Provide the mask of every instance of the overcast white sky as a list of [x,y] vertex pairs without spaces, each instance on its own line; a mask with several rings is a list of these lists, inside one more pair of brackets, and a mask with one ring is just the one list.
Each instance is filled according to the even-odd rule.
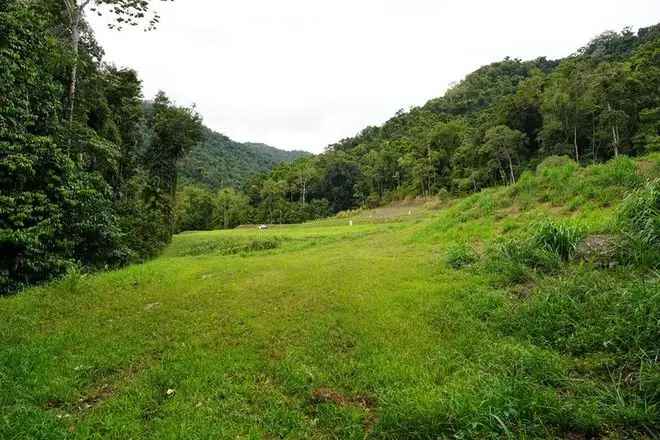
[[106,30],[103,19],[94,18],[92,22],[107,53],[106,61],[136,69],[144,81],[145,97],[151,97],[161,88],[179,104],[196,104],[207,126],[239,141],[262,142],[285,149],[303,149],[317,153],[330,143],[355,134],[368,125],[382,124],[399,109],[421,104],[444,93],[448,85],[481,66],[508,56],[529,59],[541,56],[556,58],[569,55],[601,31],[652,25],[660,20],[660,0],[499,0],[178,0],[161,6],[161,24],[157,31],[150,33],[134,30],[120,32]]

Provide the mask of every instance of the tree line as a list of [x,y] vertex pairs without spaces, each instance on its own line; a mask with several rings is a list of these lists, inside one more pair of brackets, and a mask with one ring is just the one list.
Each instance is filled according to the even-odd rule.
[[158,253],[170,240],[175,227],[174,201],[177,185],[176,163],[202,138],[201,118],[194,110],[174,105],[162,91],[145,106],[140,79],[133,70],[116,68],[103,62],[103,52],[85,18],[85,13],[106,11],[112,16],[111,27],[144,25],[147,30],[153,28],[159,19],[155,14],[148,14],[149,2],[124,0],[6,0],[0,3],[0,249],[0,294],[15,291],[25,286],[57,277],[73,266],[96,268],[114,267],[148,258]]
[[660,150],[660,24],[634,32],[627,28],[620,32],[604,32],[572,55],[560,60],[538,59],[527,61],[509,58],[478,69],[440,97],[407,111],[401,111],[381,126],[364,128],[358,135],[330,145],[323,154],[280,165],[271,172],[254,176],[240,189],[250,202],[241,199],[246,222],[284,223],[305,220],[359,206],[373,206],[407,197],[432,196],[442,192],[463,193],[475,192],[489,186],[514,183],[524,170],[535,168],[545,157],[565,154],[582,164],[604,161],[620,154],[637,155]]

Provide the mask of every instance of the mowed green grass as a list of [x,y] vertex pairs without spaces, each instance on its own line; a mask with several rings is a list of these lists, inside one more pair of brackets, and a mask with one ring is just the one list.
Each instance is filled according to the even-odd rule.
[[[493,275],[473,267],[454,271],[443,258],[450,245],[467,239],[478,249],[500,236],[549,216],[570,218],[598,231],[606,226],[613,208],[566,209],[544,204],[522,210],[513,207],[493,208],[487,194],[467,203],[426,210],[421,206],[356,213],[353,227],[343,218],[266,229],[181,233],[159,259],[117,271],[85,276],[72,275],[59,282],[0,299],[0,438],[206,439],[211,438],[555,438],[595,434],[652,438],[659,418],[656,404],[608,373],[604,356],[569,353],[505,326],[522,300]],[[606,275],[626,283],[636,278],[621,271]]]

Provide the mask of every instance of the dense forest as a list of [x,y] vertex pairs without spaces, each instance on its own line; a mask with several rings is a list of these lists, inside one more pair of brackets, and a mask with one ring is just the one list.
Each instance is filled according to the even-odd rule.
[[[193,110],[177,106],[160,92],[148,107],[144,106],[140,80],[134,70],[117,68],[103,62],[103,53],[84,17],[93,4],[88,1],[62,0],[7,0],[0,3],[0,249],[0,293],[15,291],[27,285],[50,279],[76,267],[97,268],[114,267],[156,255],[170,241],[174,228],[174,198],[177,186],[177,162],[203,138],[201,118]],[[106,1],[113,28],[132,25],[153,29],[159,18],[148,11],[148,3],[140,1]]]
[[291,162],[301,157],[310,156],[312,154],[301,151],[285,151],[268,145],[257,143],[242,143],[236,142],[227,137],[208,128],[204,128],[204,137],[203,141],[194,146],[190,152],[179,163],[178,169],[181,184],[186,185],[191,184],[198,185],[212,189],[219,189],[227,187],[240,188],[247,182],[248,178],[256,174],[267,172],[282,162]]
[[[357,135],[329,146],[324,154],[281,165],[272,171],[252,178],[243,188],[244,195],[234,197],[236,218],[243,222],[287,223],[300,221],[360,206],[374,206],[394,200],[420,196],[434,196],[444,192],[459,193],[475,192],[494,185],[514,183],[524,170],[532,169],[549,155],[568,155],[578,163],[587,164],[604,161],[620,154],[637,155],[660,149],[660,24],[637,31],[605,32],[572,55],[560,60],[537,59],[529,61],[507,59],[478,69],[441,96],[408,111],[401,111],[380,127],[367,127]],[[213,211],[213,195],[195,187],[180,195],[179,229],[222,227],[233,222],[194,221],[193,214],[204,209]]]

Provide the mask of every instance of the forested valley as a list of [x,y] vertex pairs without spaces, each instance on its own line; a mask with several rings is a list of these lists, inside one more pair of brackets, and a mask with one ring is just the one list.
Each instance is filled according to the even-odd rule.
[[[525,170],[532,170],[548,156],[567,155],[580,164],[599,163],[622,154],[634,156],[660,150],[660,24],[637,31],[604,32],[571,55],[559,60],[540,58],[529,61],[508,59],[480,68],[452,87],[441,97],[432,99],[422,106],[400,111],[382,126],[365,128],[357,135],[328,146],[325,153],[279,165],[271,172],[258,174],[236,189],[226,189],[215,195],[203,185],[183,188],[179,195],[178,230],[232,227],[242,223],[295,223],[362,206],[371,207],[408,198],[474,193],[491,186],[513,184]],[[215,209],[218,216],[195,216],[199,211],[211,212]]]

